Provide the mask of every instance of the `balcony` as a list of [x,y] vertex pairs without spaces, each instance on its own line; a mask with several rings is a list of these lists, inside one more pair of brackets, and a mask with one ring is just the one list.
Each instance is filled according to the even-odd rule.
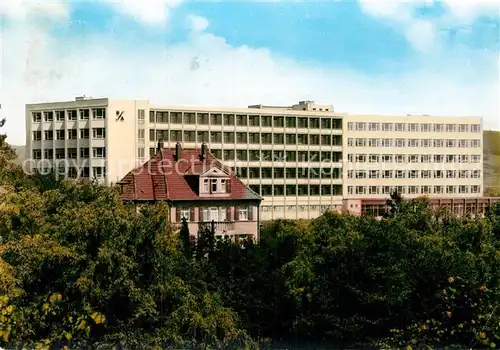
[[233,221],[213,221],[211,222],[199,222],[198,224],[198,228],[199,230],[208,228],[209,229],[214,225],[215,234],[218,235],[226,235],[233,234],[235,229],[235,222]]

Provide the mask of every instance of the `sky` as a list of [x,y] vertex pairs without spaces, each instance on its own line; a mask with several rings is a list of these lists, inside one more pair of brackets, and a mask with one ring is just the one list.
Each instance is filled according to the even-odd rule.
[[498,0],[444,0],[382,1],[378,0],[268,1],[240,1],[136,0],[112,1],[96,0],[40,1],[0,0],[1,31],[0,44],[0,90],[1,116],[8,118],[5,127],[10,144],[25,144],[25,103],[71,100],[80,95],[121,99],[147,99],[154,103],[171,105],[244,107],[252,104],[291,105],[302,99],[331,104],[338,112],[382,114],[423,114],[453,116],[483,116],[485,129],[500,129],[499,86],[500,9]]

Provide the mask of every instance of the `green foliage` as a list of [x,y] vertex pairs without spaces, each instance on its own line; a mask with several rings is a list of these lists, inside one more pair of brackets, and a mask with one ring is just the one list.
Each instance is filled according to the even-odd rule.
[[186,220],[179,229],[168,223],[170,207],[164,203],[142,206],[140,210],[120,202],[116,189],[39,176],[24,177],[10,162],[11,154],[3,136],[0,144],[0,189],[0,346],[6,348],[68,348],[111,347],[118,344],[126,348],[239,349],[266,346],[276,348],[304,348],[309,347],[340,348],[374,346],[382,348],[498,347],[500,332],[500,205],[489,207],[485,218],[456,218],[448,212],[432,212],[426,199],[405,200],[395,192],[388,201],[389,215],[381,220],[328,212],[313,221],[276,220],[263,226],[259,242],[216,237],[213,225],[200,229],[197,241],[192,241]]

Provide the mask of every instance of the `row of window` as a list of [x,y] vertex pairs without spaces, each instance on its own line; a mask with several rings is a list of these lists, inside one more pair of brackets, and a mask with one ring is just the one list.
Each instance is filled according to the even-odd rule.
[[176,112],[160,111],[150,111],[150,123],[164,124],[168,123],[172,124],[207,125],[245,126],[260,127],[296,128],[311,129],[342,129],[342,118],[322,117],[281,116],[229,114],[215,113]]
[[[215,221],[213,222],[236,221],[245,221],[252,220],[251,213],[251,208],[247,206],[240,206],[235,208],[234,216],[231,215],[231,207],[215,207],[201,208],[201,217],[198,221],[208,222]],[[186,219],[186,221],[196,221],[194,210],[194,208],[184,207],[179,210],[180,211],[179,220]]]
[[249,185],[250,189],[262,196],[343,196],[342,185],[330,185],[326,184],[318,185],[311,185],[305,184],[301,185],[295,184],[291,184],[287,185]]
[[34,111],[31,113],[33,122],[36,123],[44,122],[63,121],[67,120],[71,121],[82,120],[89,120],[92,114],[92,119],[97,120],[106,118],[106,108],[86,108],[84,109],[71,109],[67,110],[45,111]]
[[230,193],[229,180],[227,179],[210,178],[206,178],[204,179],[203,180],[203,193]]
[[388,138],[348,138],[347,143],[348,147],[420,147],[425,148],[434,147],[439,148],[446,147],[451,148],[455,147],[462,148],[477,148],[481,147],[481,140],[477,139],[470,140],[466,139],[416,139],[394,138],[396,139]]
[[242,167],[236,168],[236,173],[239,178],[246,179],[285,179],[342,179],[342,170],[339,168],[315,168],[299,167],[289,168],[277,167],[273,168],[249,167],[250,168]]
[[[54,149],[44,149],[43,154],[43,159],[77,159],[78,152],[76,148],[70,148],[66,149],[62,148],[57,148],[54,153]],[[92,147],[92,158],[106,158],[106,147]],[[38,149],[34,149],[32,154],[33,160],[38,160],[42,159],[42,150]],[[80,148],[80,158],[89,158],[90,152],[90,148]]]
[[[321,151],[289,151],[267,150],[249,150],[245,149],[237,150],[229,150],[213,149],[209,151],[214,155],[215,158],[224,161],[232,161],[269,162],[339,162],[342,158],[342,152]],[[150,155],[152,156],[156,154],[157,150],[156,148],[150,148]]]
[[[43,131],[43,140],[48,141],[53,140],[76,139],[78,138],[78,134],[77,129],[61,129],[59,130],[55,130],[55,134],[53,130],[47,130]],[[106,128],[92,128],[92,139],[106,139]],[[80,129],[79,138],[82,139],[89,139],[90,135],[89,129]],[[33,131],[33,141],[42,141],[42,131]]]
[[412,132],[470,132],[477,133],[481,132],[481,124],[458,124],[450,123],[446,124],[440,123],[403,123],[399,122],[395,123],[389,122],[348,122],[348,131],[381,131],[390,132],[392,131],[403,132],[407,131]]
[[203,142],[218,143],[259,144],[315,145],[338,146],[342,146],[342,135],[314,135],[310,134],[280,133],[227,132],[201,131],[157,130],[150,129],[150,141],[155,142],[159,140],[175,142],[196,142],[201,143]]
[[[55,168],[55,173],[60,176],[64,176],[70,178],[89,178],[104,179],[106,176],[106,167],[91,167],[93,168],[86,167],[82,167],[78,169],[75,167],[66,167],[68,168],[60,167]],[[39,169],[42,174],[51,174],[51,168],[42,168],[44,169]]]
[[393,179],[419,179],[417,178],[426,179],[444,179],[442,178],[453,179],[458,178],[463,179],[472,178],[477,179],[481,177],[481,170],[433,170],[435,171],[427,170],[371,170],[367,171],[363,170],[348,170],[348,178],[353,179]]
[[296,205],[278,206],[280,205],[268,206],[265,205],[260,207],[262,212],[283,211],[288,212],[292,212],[319,211],[324,212],[332,210],[336,211],[341,209],[343,205],[302,205],[294,206]]
[[397,154],[348,154],[348,162],[353,163],[353,162],[360,163],[480,163],[481,159],[481,155],[473,154],[474,155],[459,154],[461,155],[450,154],[446,155],[440,154]]
[[396,191],[400,194],[405,195],[405,194],[414,195],[443,194],[457,194],[480,193],[481,189],[481,185],[437,185],[433,186],[427,185],[420,186],[416,185],[412,185],[408,186],[348,186],[348,195],[388,195]]

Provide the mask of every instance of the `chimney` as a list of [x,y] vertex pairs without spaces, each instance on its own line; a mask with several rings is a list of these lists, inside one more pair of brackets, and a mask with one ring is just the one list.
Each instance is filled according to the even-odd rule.
[[157,153],[159,152],[161,153],[163,151],[164,147],[164,143],[162,139],[159,139],[158,142],[157,149]]
[[179,142],[176,143],[175,151],[175,155],[176,161],[179,161],[181,158],[181,152],[182,150],[181,143]]
[[201,147],[200,158],[202,161],[206,158],[207,148],[206,144],[204,143],[202,143]]

